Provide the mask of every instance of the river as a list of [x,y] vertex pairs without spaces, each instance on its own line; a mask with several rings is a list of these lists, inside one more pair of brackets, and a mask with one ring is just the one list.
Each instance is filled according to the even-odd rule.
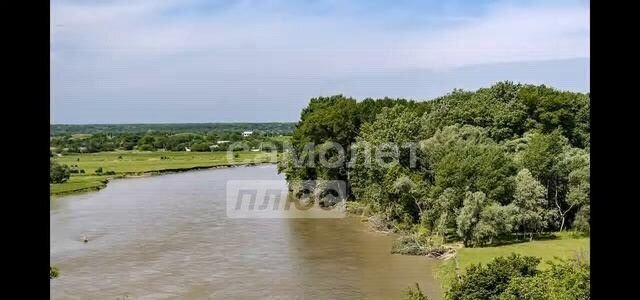
[[[60,269],[60,277],[50,281],[51,299],[400,299],[404,289],[417,283],[430,299],[438,299],[440,295],[439,283],[432,277],[437,261],[422,257],[390,255],[392,236],[370,231],[357,217],[325,219],[283,218],[264,219],[254,218],[227,218],[225,190],[227,180],[275,180],[279,186],[284,186],[284,180],[273,165],[206,170],[147,177],[112,180],[105,189],[96,192],[52,199],[50,213],[50,261]],[[90,239],[87,244],[80,239],[83,233]]]

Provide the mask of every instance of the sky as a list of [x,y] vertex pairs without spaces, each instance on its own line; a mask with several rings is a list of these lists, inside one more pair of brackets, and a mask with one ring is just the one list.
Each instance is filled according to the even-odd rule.
[[312,97],[341,94],[359,99],[385,97],[427,100],[446,94],[455,88],[474,90],[504,80],[525,83],[549,85],[559,89],[580,92],[589,92],[590,21],[588,1],[498,1],[476,0],[449,1],[303,0],[102,0],[57,0],[51,2],[50,47],[51,80],[50,117],[54,124],[222,122],[282,122],[297,121],[301,110]]

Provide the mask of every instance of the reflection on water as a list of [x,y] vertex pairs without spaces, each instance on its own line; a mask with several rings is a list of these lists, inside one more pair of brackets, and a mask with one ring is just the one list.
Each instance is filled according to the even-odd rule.
[[[55,199],[50,212],[51,236],[50,261],[59,267],[62,276],[50,282],[52,299],[121,299],[127,295],[132,299],[399,299],[403,289],[417,282],[431,299],[437,299],[440,295],[438,284],[433,278],[434,261],[421,257],[390,255],[391,237],[368,231],[357,218],[330,219],[230,219],[225,214],[225,185],[227,180],[257,179],[262,180],[282,179],[281,188],[286,185],[273,165],[199,171],[151,177],[112,181],[107,188],[98,192]],[[90,241],[85,244],[81,239],[84,233]]]

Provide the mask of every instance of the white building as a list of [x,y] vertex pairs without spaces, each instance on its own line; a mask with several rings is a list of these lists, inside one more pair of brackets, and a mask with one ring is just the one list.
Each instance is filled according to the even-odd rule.
[[253,132],[251,131],[245,131],[242,133],[243,137],[247,137],[253,134]]

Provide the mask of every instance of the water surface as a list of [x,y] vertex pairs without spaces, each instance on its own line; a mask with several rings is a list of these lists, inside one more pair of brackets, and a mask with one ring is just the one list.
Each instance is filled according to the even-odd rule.
[[[278,180],[277,187],[285,187],[284,178],[277,173],[274,165],[197,171],[159,176],[117,180],[110,182],[107,188],[97,192],[60,198],[52,200],[50,215],[51,234],[50,259],[61,270],[61,276],[51,281],[51,299],[122,299],[127,296],[131,299],[400,299],[403,289],[417,282],[431,299],[440,298],[439,283],[432,278],[435,261],[422,257],[393,255],[389,253],[393,237],[369,231],[358,218],[330,219],[233,219],[226,216],[225,187],[227,180]],[[86,245],[81,240],[82,233],[91,239]]]

